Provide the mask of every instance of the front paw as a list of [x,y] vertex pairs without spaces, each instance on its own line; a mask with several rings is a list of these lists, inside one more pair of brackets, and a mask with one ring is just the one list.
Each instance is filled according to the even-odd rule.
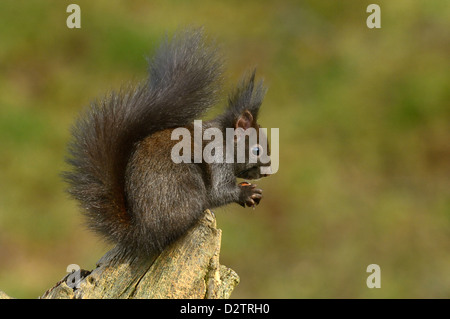
[[256,188],[257,185],[251,184],[247,182],[243,182],[237,185],[241,188],[240,189],[239,204],[244,207],[246,206],[254,208],[257,204],[258,205],[262,197],[262,189]]

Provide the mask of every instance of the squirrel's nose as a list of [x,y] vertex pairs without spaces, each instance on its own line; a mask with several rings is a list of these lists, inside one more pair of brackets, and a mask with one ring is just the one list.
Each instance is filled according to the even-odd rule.
[[[262,166],[260,170],[261,174],[260,173],[261,177],[266,177],[270,175],[271,173],[272,175],[272,169],[270,165],[270,162],[268,166]],[[263,172],[265,173],[262,173]]]

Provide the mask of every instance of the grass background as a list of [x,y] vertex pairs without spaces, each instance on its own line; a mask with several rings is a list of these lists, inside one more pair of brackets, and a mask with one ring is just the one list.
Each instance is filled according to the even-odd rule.
[[[450,4],[447,0],[425,1],[377,1],[381,8],[381,29],[368,29],[366,8],[372,1],[349,0],[337,1],[314,0],[294,1],[75,1],[81,8],[81,29],[67,29],[66,24],[68,1],[24,1],[2,0],[0,4],[0,289],[17,298],[36,298],[64,276],[67,265],[75,263],[90,270],[108,247],[80,226],[82,221],[75,203],[66,196],[59,174],[65,167],[64,158],[70,127],[81,108],[126,81],[143,79],[146,75],[146,58],[165,35],[184,25],[202,25],[222,46],[227,62],[227,85],[231,86],[247,68],[257,66],[259,73],[270,87],[261,112],[261,126],[280,128],[280,168],[277,174],[259,182],[266,195],[255,211],[231,205],[215,211],[219,226],[223,231],[221,262],[236,270],[242,280],[232,296],[239,298],[450,298]],[[381,289],[368,289],[366,267],[373,262],[381,266]]]

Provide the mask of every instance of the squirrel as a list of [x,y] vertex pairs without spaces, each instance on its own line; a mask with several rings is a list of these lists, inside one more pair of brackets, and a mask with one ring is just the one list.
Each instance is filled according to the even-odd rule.
[[[248,182],[237,183],[237,178],[252,180],[267,176],[260,173],[260,167],[266,165],[258,161],[251,163],[246,155],[244,163],[205,163],[175,163],[171,158],[171,151],[177,141],[170,139],[174,128],[184,127],[192,133],[194,129],[192,122],[200,117],[217,102],[222,80],[222,60],[213,44],[206,43],[203,30],[184,30],[177,33],[170,39],[166,38],[149,61],[148,78],[137,85],[127,85],[99,100],[94,101],[82,112],[72,128],[66,161],[71,169],[62,173],[64,179],[68,184],[67,192],[79,202],[89,228],[124,251],[148,254],[158,253],[182,235],[202,217],[205,210],[233,203],[254,208],[262,199],[262,190]],[[258,112],[266,91],[263,81],[255,82],[255,71],[245,76],[230,95],[224,113],[211,120],[203,122],[202,129],[214,127],[223,132],[228,128],[259,128],[257,121]],[[262,150],[258,146],[246,145],[246,150],[258,155]]]

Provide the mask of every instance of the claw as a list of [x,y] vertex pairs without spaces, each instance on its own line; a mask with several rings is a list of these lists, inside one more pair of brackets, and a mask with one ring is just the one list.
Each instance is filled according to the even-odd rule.
[[251,207],[256,205],[256,204],[254,200],[250,198],[247,202],[248,203],[246,203],[248,207]]
[[255,209],[256,207],[259,203],[262,197],[262,190],[257,188],[257,184],[251,184],[247,182],[242,182],[237,185],[241,188],[241,192],[239,204],[245,208],[246,206]]

